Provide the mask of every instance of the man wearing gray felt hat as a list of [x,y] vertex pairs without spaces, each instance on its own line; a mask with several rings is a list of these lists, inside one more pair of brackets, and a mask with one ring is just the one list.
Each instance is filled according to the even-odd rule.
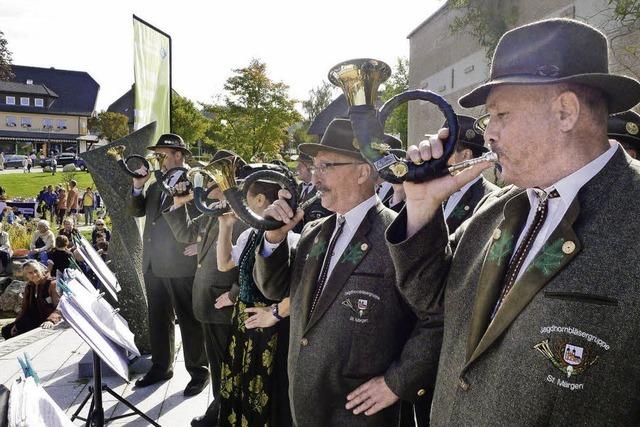
[[285,236],[303,216],[302,210],[293,213],[283,195],[265,210],[265,215],[286,222],[280,229],[266,231],[257,252],[254,275],[258,288],[270,299],[291,298],[291,336],[288,355],[289,393],[294,424],[301,427],[348,426],[397,426],[401,420],[399,399],[412,402],[425,398],[432,388],[441,334],[441,318],[435,314],[432,319],[418,321],[394,284],[394,271],[384,239],[384,231],[397,213],[383,206],[374,192],[375,172],[361,157],[348,119],[334,119],[319,144],[301,144],[300,151],[314,157],[314,182],[322,194],[322,205],[334,214],[305,224],[296,248],[290,247]]
[[[406,208],[387,229],[387,239],[396,271],[397,285],[407,302],[425,319],[434,306],[444,305],[444,336],[431,413],[431,426],[640,425],[638,390],[640,383],[640,310],[640,266],[638,262],[640,223],[640,164],[630,158],[616,141],[609,142],[606,125],[609,114],[628,110],[640,101],[640,83],[634,79],[608,73],[607,39],[599,30],[573,19],[548,19],[507,31],[496,47],[489,80],[459,100],[462,107],[486,106],[490,118],[483,136],[493,152],[498,154],[504,180],[510,185],[481,199],[473,216],[449,236],[441,203],[477,176],[489,163],[480,163],[460,173],[419,184],[406,182]],[[417,163],[440,157],[448,131],[442,128],[437,135],[408,148],[408,158]]]

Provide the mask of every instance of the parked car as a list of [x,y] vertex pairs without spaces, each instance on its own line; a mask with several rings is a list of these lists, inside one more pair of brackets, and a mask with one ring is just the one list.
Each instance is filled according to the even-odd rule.
[[[58,167],[63,167],[68,164],[75,164],[76,167],[81,170],[86,170],[86,165],[85,161],[77,156],[73,153],[62,152],[61,154],[54,156],[56,160]],[[52,156],[41,160],[40,164],[43,168],[47,166],[51,166]]]
[[26,157],[25,155],[21,155],[9,154],[5,156],[4,168],[8,168],[13,167],[17,169],[22,168],[23,166],[22,162]]

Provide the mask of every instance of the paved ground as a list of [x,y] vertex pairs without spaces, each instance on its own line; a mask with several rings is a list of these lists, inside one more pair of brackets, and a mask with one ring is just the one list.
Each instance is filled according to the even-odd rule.
[[[16,357],[26,351],[30,354],[35,368],[40,377],[45,390],[70,417],[77,409],[87,393],[87,385],[92,379],[78,377],[78,362],[90,349],[72,329],[60,328],[55,330],[37,329],[31,332],[4,342],[0,343],[0,382],[10,388],[13,381],[21,372]],[[185,369],[179,332],[176,326],[176,340],[179,347],[174,365],[174,377],[169,381],[160,384],[137,390],[133,388],[136,377],[129,384],[117,377],[108,377],[104,380],[114,391],[128,400],[164,427],[188,426],[193,417],[204,413],[211,398],[211,387],[197,396],[184,399],[183,390],[189,380],[189,376]],[[103,396],[106,418],[113,415],[120,415],[129,410],[106,392]],[[149,424],[136,416],[116,420],[108,425],[116,426],[145,426]],[[81,416],[86,416],[89,404],[81,411]],[[80,420],[76,420],[75,425],[85,425]]]

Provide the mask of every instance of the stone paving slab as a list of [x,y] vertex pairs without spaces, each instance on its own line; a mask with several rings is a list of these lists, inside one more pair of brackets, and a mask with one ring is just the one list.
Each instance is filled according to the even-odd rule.
[[[71,417],[88,393],[88,385],[92,384],[92,378],[78,378],[78,363],[90,350],[81,338],[70,328],[62,326],[52,330],[37,329],[19,337],[0,343],[0,383],[10,388],[13,382],[21,373],[16,357],[24,352],[29,353],[44,388],[58,405]],[[102,382],[108,385],[118,395],[122,396],[148,415],[163,427],[188,426],[192,418],[204,413],[212,397],[210,386],[197,396],[185,398],[182,393],[190,378],[184,366],[179,328],[176,327],[176,359],[174,363],[174,377],[166,382],[140,389],[135,388],[134,383],[139,376],[127,382],[117,377],[105,377]],[[106,418],[113,415],[121,415],[131,411],[110,394],[103,392],[103,400]],[[148,426],[147,422],[137,415],[109,422],[109,426]],[[89,408],[88,402],[80,414],[84,418]],[[76,426],[85,425],[81,420],[75,420]]]

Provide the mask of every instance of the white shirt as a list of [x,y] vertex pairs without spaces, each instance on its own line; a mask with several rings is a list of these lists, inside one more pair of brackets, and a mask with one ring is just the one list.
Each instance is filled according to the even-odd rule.
[[312,182],[306,183],[307,182],[302,182],[302,189],[300,194],[301,196],[301,198],[306,197],[313,191],[314,185]]
[[480,175],[475,179],[468,183],[459,190],[452,194],[447,201],[445,206],[444,213],[445,221],[449,217],[463,196],[469,189],[473,185],[483,177]]
[[[233,261],[236,266],[239,265],[240,258],[248,242],[249,237],[251,232],[257,229],[253,228],[248,228],[241,233],[238,237],[236,244],[232,245],[231,256]],[[300,234],[289,231],[287,237],[287,241],[290,248],[296,248],[300,237]],[[265,246],[269,244],[265,239]],[[275,245],[276,248],[279,244]],[[272,251],[268,254],[270,254],[274,251]]]
[[[327,277],[327,283],[330,278],[333,270],[338,261],[352,239],[369,210],[377,204],[377,195],[374,195],[353,208],[344,215],[346,221],[341,234],[338,238],[336,242],[329,266]],[[274,244],[270,243],[265,239],[261,255],[265,257],[270,256],[280,243]],[[336,231],[338,226],[338,221],[336,220],[334,231],[327,244],[328,245]]]
[[[560,197],[549,198],[548,203],[548,211],[546,219],[529,252],[520,270],[516,280],[520,278],[537,254],[547,241],[552,233],[558,226],[580,189],[599,172],[601,171],[614,155],[619,146],[618,142],[614,142],[608,150],[592,161],[578,170],[562,179],[544,190],[547,194],[554,189],[559,193]],[[525,225],[516,245],[517,249],[533,221],[540,198],[535,189],[529,188],[525,191],[527,191],[531,208]]]
[[376,192],[380,201],[384,201],[387,197],[392,188],[392,184],[386,181],[384,181],[381,183],[376,185]]

